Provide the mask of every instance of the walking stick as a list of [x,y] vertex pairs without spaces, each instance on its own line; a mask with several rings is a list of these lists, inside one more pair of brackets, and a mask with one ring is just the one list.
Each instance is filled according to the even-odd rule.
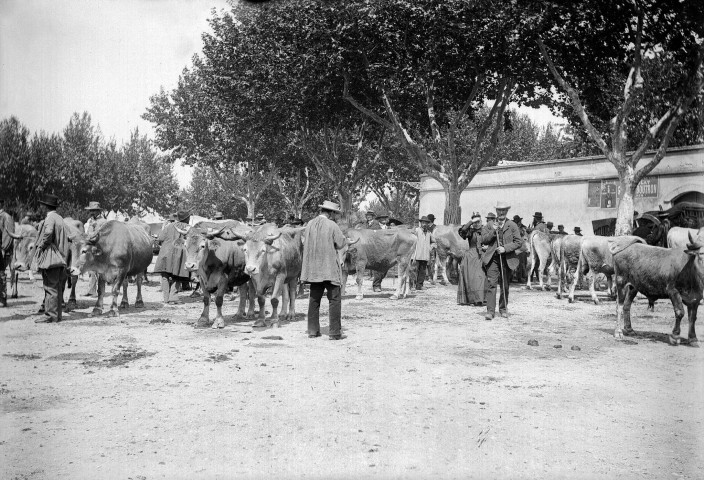
[[[505,282],[506,278],[504,274],[503,264],[502,259],[503,254],[499,253],[499,260],[501,275],[501,291],[504,297],[506,310],[505,309],[507,319],[509,318],[508,307],[508,298],[506,294],[505,287]],[[499,228],[496,229],[497,245],[502,248],[501,239],[499,233]]]

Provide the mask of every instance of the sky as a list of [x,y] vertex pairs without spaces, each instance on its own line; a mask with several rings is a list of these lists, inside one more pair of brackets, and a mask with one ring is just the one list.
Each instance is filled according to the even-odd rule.
[[[151,124],[140,118],[149,104],[149,97],[157,93],[162,86],[167,90],[174,88],[184,67],[191,66],[191,57],[202,49],[201,34],[207,30],[212,8],[229,10],[228,0],[0,0],[0,120],[14,115],[31,131],[61,132],[74,112],[88,112],[106,138],[116,140],[118,144],[128,140],[130,132],[136,128],[153,138]],[[544,107],[540,110],[520,108],[540,124],[560,122]],[[174,172],[183,188],[190,183],[191,172],[189,168],[177,165]]]

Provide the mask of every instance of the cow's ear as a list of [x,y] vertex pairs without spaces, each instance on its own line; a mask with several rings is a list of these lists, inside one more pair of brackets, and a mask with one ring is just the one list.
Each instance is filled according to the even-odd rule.
[[239,247],[243,247],[245,244],[246,243],[245,240],[241,239],[237,240],[236,242]]

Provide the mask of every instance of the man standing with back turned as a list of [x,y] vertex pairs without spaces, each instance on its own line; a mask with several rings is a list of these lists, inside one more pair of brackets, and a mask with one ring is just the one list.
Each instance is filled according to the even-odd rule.
[[510,207],[506,202],[497,202],[496,207],[497,217],[496,222],[484,226],[481,233],[481,244],[488,246],[482,257],[483,267],[486,273],[485,296],[487,307],[486,320],[491,320],[495,317],[496,297],[496,287],[500,284],[500,299],[499,304],[500,314],[503,318],[508,316],[507,309],[509,289],[509,283],[512,271],[517,268],[519,261],[515,251],[521,247],[522,241],[518,226],[512,221],[507,219],[507,214]]
[[341,211],[338,204],[326,200],[319,206],[321,210],[319,215],[308,223],[303,233],[303,239],[304,246],[300,282],[310,284],[310,290],[308,314],[308,338],[320,337],[319,309],[323,294],[326,290],[329,303],[329,336],[331,340],[341,340],[341,290],[342,274],[338,256],[338,251],[346,245],[346,238],[335,221]]

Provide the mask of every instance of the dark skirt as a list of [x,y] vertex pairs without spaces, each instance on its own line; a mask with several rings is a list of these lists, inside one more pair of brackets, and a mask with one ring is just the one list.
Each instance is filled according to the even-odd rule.
[[472,248],[464,257],[460,265],[459,272],[459,278],[457,298],[457,303],[461,305],[482,305],[484,302],[485,274],[482,268],[481,259],[476,249]]

